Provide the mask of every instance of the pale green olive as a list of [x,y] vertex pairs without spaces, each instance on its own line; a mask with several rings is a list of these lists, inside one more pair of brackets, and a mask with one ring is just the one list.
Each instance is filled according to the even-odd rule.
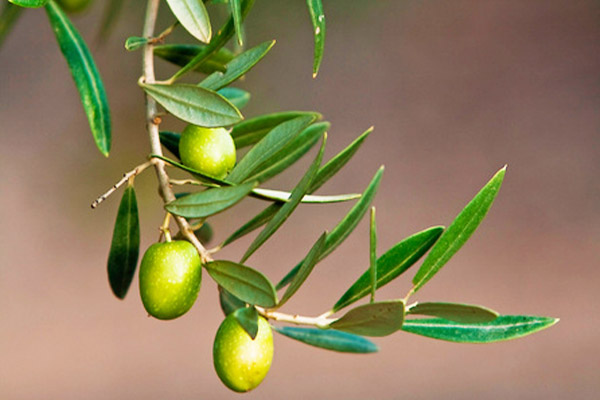
[[234,142],[231,136],[227,130],[223,128],[205,128],[193,125],[189,125],[182,132],[179,144],[179,151],[181,160],[183,164],[200,172],[206,175],[220,179],[224,178],[235,165],[236,159],[236,151]]
[[187,241],[173,241],[162,243],[156,243],[149,247],[142,258],[139,275],[139,285],[141,298],[146,311],[153,317],[164,320],[174,319],[186,313],[193,305],[196,300],[200,289],[202,273],[201,260],[195,247]]
[[222,382],[230,389],[237,392],[246,392],[255,388],[263,381],[271,366],[273,355],[273,340],[271,327],[264,318],[259,317],[257,334],[254,341],[236,320],[234,314],[230,314],[223,321],[218,330],[215,338],[213,350],[213,360],[215,369]]

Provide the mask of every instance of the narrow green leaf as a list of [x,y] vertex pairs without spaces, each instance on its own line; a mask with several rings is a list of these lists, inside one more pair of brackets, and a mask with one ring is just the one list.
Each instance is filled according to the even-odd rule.
[[38,8],[44,6],[48,3],[49,0],[9,0],[9,2],[22,7],[31,8]]
[[207,263],[204,265],[212,279],[233,295],[239,299],[250,304],[269,308],[274,307],[277,303],[277,299],[275,290],[271,282],[260,272],[249,267],[229,261],[220,260]]
[[240,238],[248,234],[262,226],[272,219],[275,214],[279,211],[283,204],[279,203],[275,203],[270,205],[238,229],[223,242],[220,247],[222,248]]
[[191,194],[173,201],[165,205],[165,209],[171,213],[180,216],[188,218],[201,218],[216,214],[232,206],[240,201],[249,194],[256,184],[252,182],[235,186],[214,188]]
[[216,92],[228,100],[233,104],[233,105],[239,109],[241,109],[246,106],[249,101],[251,96],[249,92],[238,88],[231,87],[227,87],[221,89]]
[[325,243],[326,233],[323,233],[312,247],[307,255],[304,259],[298,272],[284,293],[277,306],[280,307],[292,297],[309,276],[315,266],[318,262],[321,252]]
[[507,315],[505,316],[500,316],[493,321],[487,323],[475,324],[468,324],[450,321],[439,318],[425,319],[410,319],[406,320],[402,328],[404,331],[436,339],[454,342],[467,343],[488,343],[509,340],[525,336],[547,328],[558,322],[558,319],[546,317],[528,316],[515,316]]
[[265,56],[275,43],[275,40],[271,41],[265,42],[237,56],[226,65],[226,72],[215,72],[200,82],[199,86],[213,90],[217,90],[225,87],[245,74]]
[[61,50],[67,62],[79,93],[97,146],[104,156],[108,156],[111,145],[111,131],[110,112],[103,84],[93,59],[84,41],[65,14],[55,2],[51,1],[45,6],[49,20]]
[[178,162],[163,156],[153,154],[150,155],[151,158],[157,158],[162,160],[166,162],[175,167],[188,172],[199,177],[204,181],[209,182],[221,186],[221,185],[225,186],[230,185],[228,182],[212,177],[194,169],[188,167]]
[[161,144],[167,149],[178,159],[180,158],[179,151],[179,143],[181,136],[181,134],[175,132],[167,131],[160,131],[159,134]]
[[174,15],[184,28],[193,36],[197,39],[203,42],[209,42],[212,34],[211,26],[208,14],[203,2],[198,0],[166,0]]
[[218,288],[219,292],[219,296],[220,304],[222,310],[225,315],[226,316],[240,308],[245,308],[247,304],[233,295],[222,287],[220,285]]
[[266,181],[282,172],[291,166],[309,151],[327,131],[331,123],[325,122],[320,122],[307,127],[297,136],[278,152],[273,154],[262,163],[254,168],[256,172],[244,179],[247,180],[257,181],[261,183]]
[[283,112],[263,115],[242,121],[234,126],[231,135],[234,140],[237,150],[256,143],[262,139],[266,134],[276,126],[286,121],[303,116],[312,116],[314,121],[321,118],[321,114],[315,112],[293,111],[289,111]]
[[377,287],[377,246],[376,223],[376,211],[375,207],[371,207],[370,230],[370,266],[369,270],[370,274],[370,301],[373,302],[375,301],[375,294]]
[[128,38],[127,38],[124,46],[126,50],[130,51],[134,51],[142,47],[148,43],[148,38],[133,36]]
[[[399,276],[418,261],[434,244],[445,228],[438,226],[427,229],[412,235],[396,244],[380,257],[377,261],[377,289],[382,287]],[[371,284],[369,272],[365,272],[346,292],[336,303],[332,310],[336,312],[349,305],[368,295]]]
[[[363,193],[360,200],[356,203],[346,215],[334,228],[327,236],[326,242],[320,260],[324,259],[328,255],[338,247],[350,234],[358,224],[369,207],[376,193],[385,167],[381,166]],[[277,285],[277,289],[279,290],[289,283],[293,277],[297,274],[301,264],[297,264]]]
[[424,261],[422,265],[413,279],[414,286],[411,292],[416,292],[436,274],[440,269],[464,244],[470,237],[484,218],[497,195],[502,183],[506,169],[506,165],[494,175],[494,176],[459,214],[445,232],[441,236]]
[[[160,58],[179,66],[185,66],[208,45],[188,44],[165,44],[154,46],[154,54]],[[213,53],[202,62],[195,67],[194,71],[210,74],[216,71],[226,72],[226,64],[234,58],[234,54],[229,50],[224,47]]]
[[303,177],[293,190],[290,197],[290,201],[284,204],[267,224],[247,249],[241,261],[244,262],[251,255],[274,234],[277,229],[284,223],[300,203],[307,191],[312,180],[316,174],[320,165],[326,144],[326,134],[324,134],[322,144],[319,152]]
[[[315,203],[317,204],[334,203],[350,201],[361,197],[361,194],[351,193],[352,194],[330,195],[305,195],[300,202],[310,204]],[[257,188],[253,190],[254,197],[280,202],[288,202],[290,199],[291,193],[289,192],[269,189]]]
[[345,315],[331,323],[330,327],[338,330],[366,336],[386,336],[395,332],[401,329],[404,319],[404,304],[403,300],[391,300],[389,301],[375,302],[362,305],[355,308],[346,313]]
[[309,193],[312,193],[318,189],[331,178],[340,170],[342,169],[358,150],[364,141],[375,128],[371,127],[362,134],[343,150],[321,167],[311,186]]
[[313,116],[303,116],[282,123],[274,128],[242,158],[227,177],[228,181],[235,183],[240,183],[253,174],[266,161],[281,150],[297,136],[309,125],[314,121]]
[[324,14],[321,0],[307,0],[307,3],[313,27],[314,41],[314,51],[313,74],[313,78],[317,76],[323,56],[324,51],[326,27]]
[[330,329],[326,330],[315,328],[306,328],[282,326],[272,326],[273,330],[281,334],[290,338],[312,346],[329,350],[346,353],[373,353],[379,350],[375,344],[364,337],[348,333]]
[[0,49],[5,39],[12,29],[14,25],[18,19],[22,14],[23,8],[9,3],[5,3],[1,13],[0,14]]
[[110,0],[105,2],[104,11],[101,19],[100,28],[97,35],[97,41],[101,43],[105,42],[109,37],[121,15],[122,7],[125,2],[122,0]]
[[240,0],[229,0],[230,8],[234,23],[238,43],[241,47],[243,45],[242,22],[241,4]]
[[120,299],[124,299],[127,293],[134,276],[137,264],[139,254],[140,236],[140,232],[138,212],[136,196],[133,186],[129,185],[125,190],[121,200],[114,228],[111,246],[108,259],[108,264],[107,268],[109,281],[113,293]]
[[258,320],[259,316],[257,310],[253,307],[245,307],[235,310],[233,313],[235,319],[251,338],[253,340],[255,339],[258,331]]
[[[204,62],[225,45],[233,35],[235,31],[233,17],[231,17],[217,32],[217,33],[206,47],[205,47],[182,68],[169,79],[169,81],[174,81]],[[242,0],[241,7],[241,11],[242,21],[243,21],[254,3],[254,0]]]
[[162,85],[160,84],[146,84],[140,83],[141,87],[169,112],[179,119],[192,124],[205,127],[219,127],[231,125],[243,119],[242,115],[237,108],[222,96],[213,91],[195,85],[185,84]]
[[437,302],[425,302],[423,303],[418,303],[406,311],[409,314],[424,315],[438,317],[443,319],[467,324],[476,323],[481,323],[490,322],[496,319],[500,315],[495,311],[482,306],[465,304]]

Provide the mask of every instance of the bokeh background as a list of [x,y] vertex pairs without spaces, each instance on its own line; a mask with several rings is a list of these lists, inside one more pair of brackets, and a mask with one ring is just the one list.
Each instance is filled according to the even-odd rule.
[[[434,224],[448,224],[496,170],[508,163],[506,180],[492,210],[472,239],[415,299],[479,303],[509,314],[560,316],[562,322],[548,330],[520,340],[488,345],[449,344],[403,333],[376,340],[382,350],[376,355],[352,356],[323,351],[277,336],[274,364],[265,382],[245,398],[280,399],[507,399],[593,399],[600,389],[599,311],[600,257],[600,141],[599,130],[600,4],[597,0],[466,1],[324,1],[328,27],[325,58],[318,79],[311,79],[312,35],[305,1],[259,1],[246,22],[250,46],[276,37],[277,45],[240,85],[254,95],[244,114],[248,116],[289,109],[319,110],[332,123],[326,156],[331,157],[372,124],[376,129],[352,162],[320,193],[361,192],[381,163],[387,166],[377,200],[380,254],[405,236]],[[186,316],[167,324],[147,317],[140,302],[136,279],[125,302],[112,297],[106,278],[106,262],[119,195],[92,212],[88,204],[149,153],[143,118],[143,97],[135,82],[140,74],[140,54],[123,50],[124,38],[141,33],[142,2],[129,1],[109,44],[91,46],[107,87],[114,120],[113,152],[107,161],[95,148],[74,86],[42,10],[26,12],[0,51],[0,221],[0,355],[0,399],[185,399],[240,398],[222,386],[211,366],[212,339],[222,318],[213,282],[206,275],[198,302]],[[352,236],[320,265],[285,310],[314,316],[329,308],[368,265],[368,228],[364,220]],[[300,259],[321,232],[334,226],[351,205],[303,206],[266,245],[247,262],[277,280]],[[152,172],[135,180],[142,224],[142,249],[156,241],[162,216]],[[217,241],[222,239],[262,207],[258,200],[247,200],[235,209],[213,218]],[[85,37],[93,43],[103,2],[97,1],[89,11],[73,19]],[[380,299],[405,296],[412,272],[381,290]],[[290,189],[301,174],[309,158],[267,186]],[[223,258],[238,259],[251,237],[223,251]],[[164,3],[159,29],[168,26],[173,19]],[[159,73],[166,78],[173,69],[160,61]],[[167,118],[164,128],[181,129],[181,125]],[[174,39],[188,40],[182,31]]]

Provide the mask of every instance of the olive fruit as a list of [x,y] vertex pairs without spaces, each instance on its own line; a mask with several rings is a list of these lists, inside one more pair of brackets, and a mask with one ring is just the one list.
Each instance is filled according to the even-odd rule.
[[173,241],[161,243],[155,243],[148,248],[142,259],[139,274],[139,284],[141,299],[146,310],[151,316],[163,320],[174,319],[186,313],[193,305],[198,295],[200,289],[202,273],[201,262],[199,255],[195,247],[187,241]]
[[221,179],[225,177],[234,166],[236,161],[236,151],[234,142],[231,136],[227,130],[223,128],[206,128],[193,125],[188,125],[182,132],[179,144],[179,152],[182,163],[187,166],[212,177]]
[[65,11],[70,13],[75,12],[83,11],[91,2],[91,0],[57,0],[57,2],[61,8]]
[[263,381],[271,366],[273,355],[273,340],[271,327],[264,318],[259,317],[257,334],[254,341],[236,320],[234,314],[229,314],[221,324],[216,334],[213,349],[213,360],[215,369],[220,379],[227,387],[236,392],[246,392],[255,388]]

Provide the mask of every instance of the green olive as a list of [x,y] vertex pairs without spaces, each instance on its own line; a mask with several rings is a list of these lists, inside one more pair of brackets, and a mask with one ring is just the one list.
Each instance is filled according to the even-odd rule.
[[257,335],[253,341],[235,318],[234,314],[229,314],[220,326],[215,337],[213,352],[213,360],[215,369],[222,382],[230,389],[237,392],[246,392],[255,388],[263,381],[271,366],[273,355],[273,340],[271,327],[264,318],[259,317]]
[[146,310],[151,316],[163,320],[174,319],[186,313],[193,305],[199,293],[202,275],[201,260],[195,247],[187,241],[174,241],[162,243],[156,243],[149,247],[142,258],[139,275],[139,284],[141,299]]
[[84,9],[88,7],[92,0],[56,0],[60,7],[65,11],[70,13],[83,11]]
[[179,144],[179,151],[181,160],[183,164],[207,175],[220,179],[224,178],[235,165],[236,159],[236,151],[234,142],[231,136],[227,130],[223,128],[206,128],[193,125],[189,125],[182,132]]

